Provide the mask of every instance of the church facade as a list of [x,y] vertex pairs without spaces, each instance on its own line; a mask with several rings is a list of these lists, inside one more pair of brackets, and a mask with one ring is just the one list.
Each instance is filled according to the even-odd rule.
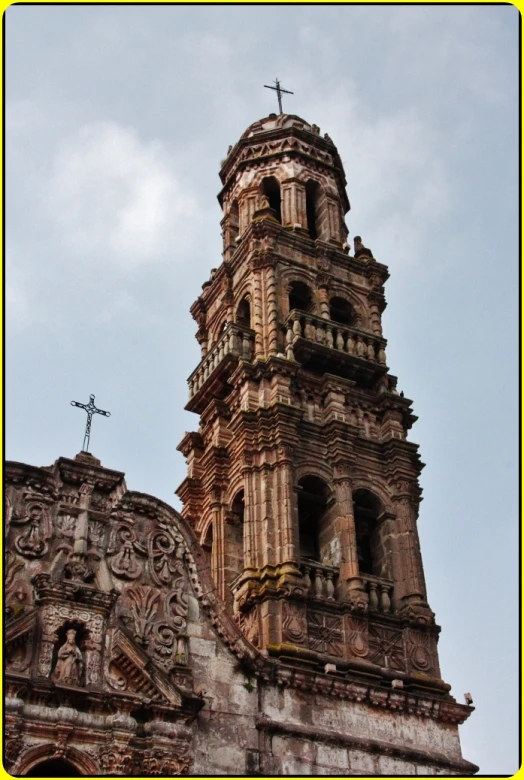
[[331,138],[295,115],[274,114],[248,127],[222,164],[223,262],[205,283],[192,308],[202,360],[189,378],[189,410],[200,416],[198,431],[187,433],[178,447],[187,460],[187,477],[176,491],[184,504],[181,514],[155,497],[127,490],[124,474],[105,467],[87,451],[44,468],[9,462],[5,468],[5,710],[4,765],[13,775],[416,775],[472,775],[478,768],[462,757],[458,729],[474,708],[457,702],[440,674],[437,646],[440,629],[428,602],[417,528],[421,463],[417,448],[406,436],[416,418],[388,368],[381,321],[388,270],[357,237],[351,255],[344,218],[349,209],[343,165]]

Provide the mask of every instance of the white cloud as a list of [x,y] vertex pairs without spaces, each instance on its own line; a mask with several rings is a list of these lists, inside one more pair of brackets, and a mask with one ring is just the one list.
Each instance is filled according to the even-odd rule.
[[163,143],[157,140],[143,141],[133,129],[113,122],[95,122],[86,125],[65,142],[54,158],[50,180],[42,193],[49,218],[59,232],[62,243],[69,249],[93,261],[113,262],[125,267],[140,266],[160,259],[168,250],[187,242],[195,231],[198,212],[195,196],[177,174],[175,162]]
[[368,241],[378,259],[384,259],[387,250],[402,237],[402,254],[396,261],[408,268],[419,260],[425,243],[429,239],[436,224],[448,211],[453,200],[453,178],[439,147],[439,137],[421,113],[412,107],[386,112],[377,118],[370,113],[365,100],[359,97],[352,81],[347,80],[324,96],[320,93],[310,103],[307,115],[324,117],[321,132],[327,131],[336,143],[344,165],[348,182],[346,187],[353,207],[346,217],[351,236],[362,234],[364,242]]

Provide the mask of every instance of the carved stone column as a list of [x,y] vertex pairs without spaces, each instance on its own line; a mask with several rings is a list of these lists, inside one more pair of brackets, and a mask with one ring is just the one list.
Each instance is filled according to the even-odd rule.
[[349,463],[340,462],[335,465],[333,482],[337,509],[339,514],[335,522],[335,527],[338,533],[340,541],[341,559],[337,589],[337,599],[350,602],[356,611],[363,611],[367,609],[368,598],[360,575],[357,552],[354,516],[353,512],[352,489]]
[[263,306],[261,269],[253,274],[253,328],[255,332],[255,359],[260,359],[264,357],[263,334]]
[[396,532],[392,537],[393,554],[392,559],[395,601],[400,613],[421,623],[433,623],[433,615],[427,603],[426,589],[416,523],[417,514],[416,509],[416,498],[413,494],[407,481],[400,481],[397,485],[398,492],[394,497],[396,513]]
[[279,509],[278,514],[280,530],[279,559],[281,563],[292,563],[297,568],[300,556],[299,551],[298,520],[295,494],[293,488],[292,453],[291,448],[282,446],[278,450],[278,469],[277,476],[279,488],[278,494],[279,498]]
[[305,229],[307,225],[306,206],[306,194],[304,182],[294,178],[290,178],[282,183],[282,224],[286,226],[293,226],[298,225]]
[[44,624],[40,643],[38,665],[37,667],[38,675],[44,677],[49,677],[51,673],[53,651],[55,644],[58,640],[58,635],[53,631],[46,631],[46,628]]
[[370,307],[369,305],[371,330],[375,335],[382,336],[381,309],[381,304],[383,304],[382,296],[375,292],[370,294],[369,297]]
[[245,490],[244,497],[244,570],[254,570],[256,566],[256,510],[255,506],[256,496],[254,481],[254,474],[251,468],[252,459],[249,455],[245,454],[245,465],[243,470]]
[[323,283],[319,287],[318,291],[320,307],[320,316],[325,319],[330,319],[330,314],[329,293],[327,284]]
[[267,322],[267,353],[269,356],[277,354],[278,348],[278,321],[277,300],[275,270],[271,264],[266,269],[265,275],[266,279]]
[[223,560],[224,562],[224,532],[222,510],[220,498],[220,490],[217,488],[213,488],[213,500],[210,507],[212,517],[213,539],[211,559],[211,568],[213,580],[216,584],[218,593],[221,598],[224,598],[225,589]]

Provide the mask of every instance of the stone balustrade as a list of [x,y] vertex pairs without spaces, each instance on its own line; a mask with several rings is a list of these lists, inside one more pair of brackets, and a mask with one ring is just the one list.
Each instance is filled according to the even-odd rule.
[[307,559],[302,559],[300,566],[308,591],[308,595],[314,598],[320,599],[335,600],[335,592],[336,582],[339,572],[338,568],[326,565]]
[[360,575],[369,598],[368,605],[370,611],[378,611],[386,614],[392,612],[391,604],[393,585],[393,581],[368,574],[362,574]]
[[382,365],[386,365],[385,340],[372,334],[364,333],[354,328],[295,309],[289,315],[286,325],[286,357],[291,360],[295,360],[294,345],[297,338],[303,338],[356,357]]
[[217,368],[229,355],[246,360],[252,360],[254,352],[254,345],[255,335],[253,331],[230,321],[224,331],[194,372],[190,376],[188,380],[190,400],[194,397]]

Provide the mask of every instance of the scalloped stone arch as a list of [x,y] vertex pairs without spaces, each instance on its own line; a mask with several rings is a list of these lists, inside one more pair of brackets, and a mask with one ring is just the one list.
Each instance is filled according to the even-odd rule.
[[366,324],[368,321],[368,313],[360,297],[359,297],[351,290],[347,289],[336,281],[329,284],[329,299],[337,297],[347,300],[355,312],[357,318],[361,320],[362,324]]
[[357,476],[351,480],[351,489],[353,494],[358,490],[366,490],[378,498],[386,512],[395,513],[391,495],[385,485],[379,484],[375,481],[371,481]]
[[[57,757],[56,752],[57,748],[55,743],[48,743],[30,748],[21,755],[12,769],[12,773],[16,775],[25,775],[40,763]],[[64,755],[59,757],[73,765],[81,774],[88,776],[97,775],[101,773],[100,767],[97,764],[90,756],[74,747],[66,747]]]
[[332,486],[334,474],[333,473],[333,469],[327,466],[309,460],[307,461],[302,461],[294,468],[294,484],[298,484],[300,480],[307,476],[313,476],[318,477],[324,481],[328,486],[331,492],[333,492],[333,488]]
[[246,491],[244,476],[242,474],[234,479],[226,492],[226,504],[229,509],[233,501],[237,494],[241,491]]
[[293,282],[301,282],[310,286],[313,293],[316,288],[316,277],[318,272],[315,270],[308,271],[304,269],[296,267],[285,268],[280,277],[285,292],[289,294],[289,288]]

